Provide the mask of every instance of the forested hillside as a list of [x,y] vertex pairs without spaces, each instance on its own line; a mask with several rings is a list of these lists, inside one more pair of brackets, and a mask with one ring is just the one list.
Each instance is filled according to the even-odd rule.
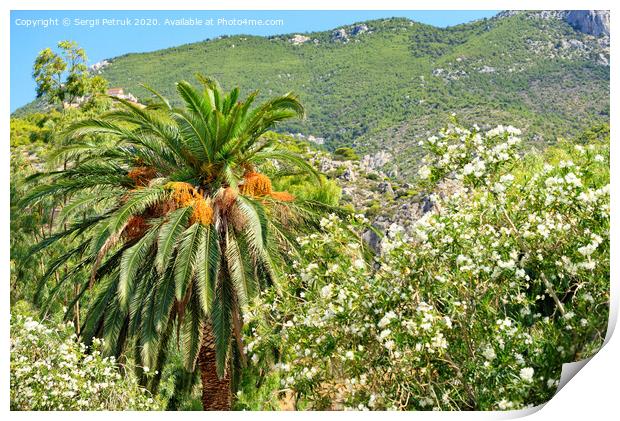
[[411,166],[411,158],[418,155],[417,140],[426,138],[454,112],[464,124],[512,124],[523,129],[526,140],[554,142],[558,137],[572,135],[589,126],[608,120],[609,101],[608,37],[596,37],[577,31],[561,18],[533,13],[517,13],[443,29],[398,18],[353,24],[325,32],[285,35],[268,38],[249,36],[224,37],[143,54],[130,54],[113,59],[101,72],[112,86],[124,87],[144,101],[151,95],[139,85],[145,81],[172,99],[175,80],[192,79],[196,71],[212,75],[226,87],[240,86],[244,93],[258,88],[265,97],[291,90],[298,93],[307,108],[308,115],[305,121],[287,123],[278,130],[303,133],[325,138],[327,147],[352,146],[363,152],[386,150],[407,163],[401,170]]

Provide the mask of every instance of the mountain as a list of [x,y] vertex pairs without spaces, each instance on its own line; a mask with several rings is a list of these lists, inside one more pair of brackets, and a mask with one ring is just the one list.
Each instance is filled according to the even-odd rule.
[[591,125],[609,120],[609,13],[590,11],[540,11],[536,12],[503,12],[495,17],[447,28],[439,28],[400,18],[383,19],[351,24],[330,31],[262,37],[244,35],[218,38],[147,53],[129,54],[112,59],[97,70],[115,87],[123,87],[146,102],[151,95],[139,85],[145,82],[175,102],[174,83],[182,79],[192,80],[197,71],[215,77],[227,88],[237,85],[246,93],[258,88],[264,96],[293,91],[299,94],[307,109],[308,119],[280,126],[280,131],[300,132],[322,138],[329,149],[350,145],[362,153],[386,152],[404,175],[411,172],[418,153],[417,141],[435,133],[453,113],[465,124],[511,124],[521,128],[531,143],[553,142],[559,137],[570,136]]
[[610,36],[610,16],[608,11],[600,11],[578,10],[576,11],[571,11],[566,14],[566,20],[571,26],[580,31],[589,34],[597,36],[603,35]]

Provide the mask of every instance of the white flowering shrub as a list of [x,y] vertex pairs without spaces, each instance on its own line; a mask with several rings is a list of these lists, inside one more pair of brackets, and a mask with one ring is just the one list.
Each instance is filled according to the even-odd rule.
[[595,142],[585,145],[563,144],[544,153],[519,153],[519,130],[509,127],[499,127],[487,132],[452,127],[425,142],[429,153],[420,174],[429,189],[449,177],[460,186],[448,194],[433,196],[434,210],[412,224],[413,237],[391,232],[383,242],[384,253],[370,264],[363,260],[359,243],[352,242],[349,231],[355,228],[330,217],[324,220],[326,231],[303,238],[303,258],[280,286],[266,293],[247,314],[246,350],[257,372],[266,366],[276,369],[281,391],[292,393],[299,409],[508,410],[540,404],[550,399],[556,391],[562,364],[592,355],[602,343],[606,331],[609,297],[609,143]]
[[62,324],[52,327],[21,315],[11,316],[10,384],[10,410],[147,410],[162,409],[159,403],[131,377],[121,375],[113,357],[106,358],[101,355],[101,341],[95,341],[93,349],[87,354],[85,345],[77,340],[72,324]]

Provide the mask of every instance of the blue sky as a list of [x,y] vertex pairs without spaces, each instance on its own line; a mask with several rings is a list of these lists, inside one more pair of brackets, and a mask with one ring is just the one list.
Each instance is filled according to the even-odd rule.
[[[73,40],[86,50],[90,64],[127,53],[151,51],[219,36],[236,34],[269,35],[288,33],[300,33],[327,30],[343,25],[365,20],[396,16],[409,18],[416,21],[441,27],[449,26],[495,15],[498,11],[11,11],[10,70],[11,85],[10,104],[11,112],[35,98],[35,85],[31,75],[33,62],[38,52],[47,47],[54,47],[59,40]],[[228,26],[217,23],[221,19],[282,19],[284,24],[277,26],[252,26],[248,25]],[[104,19],[157,19],[157,26],[106,26],[102,24]],[[212,26],[164,26],[165,19],[182,19],[180,18],[213,19]],[[53,19],[48,26],[26,27],[25,23],[29,20],[34,21],[40,19]],[[76,19],[83,20],[84,25],[76,25]]]

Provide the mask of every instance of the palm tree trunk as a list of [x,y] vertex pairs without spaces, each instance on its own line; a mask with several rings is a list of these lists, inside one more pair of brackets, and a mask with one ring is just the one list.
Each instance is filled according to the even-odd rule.
[[202,401],[204,410],[214,410],[227,411],[231,409],[231,403],[232,399],[231,392],[231,385],[230,370],[227,369],[224,377],[220,379],[217,374],[216,365],[216,358],[214,338],[210,323],[205,323],[201,348],[198,357],[198,363],[200,370],[202,385]]

